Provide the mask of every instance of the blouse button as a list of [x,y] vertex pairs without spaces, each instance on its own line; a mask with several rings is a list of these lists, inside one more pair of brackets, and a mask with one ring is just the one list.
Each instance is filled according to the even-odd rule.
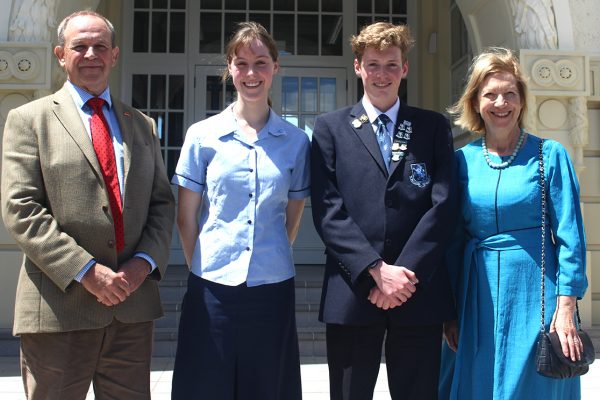
[[246,250],[249,251],[250,251],[250,247],[246,247]]
[[253,221],[249,220],[246,222],[250,225],[253,223],[251,222]]
[[253,168],[249,168],[249,172],[253,172]]
[[253,196],[252,192],[251,194],[250,192],[249,197],[252,198]]

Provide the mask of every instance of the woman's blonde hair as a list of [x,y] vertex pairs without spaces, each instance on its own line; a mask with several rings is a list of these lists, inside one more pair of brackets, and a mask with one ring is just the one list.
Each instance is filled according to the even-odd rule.
[[488,76],[495,73],[504,72],[512,74],[516,79],[522,107],[518,120],[519,127],[523,127],[523,118],[527,111],[527,83],[526,78],[515,55],[510,49],[499,47],[490,47],[474,58],[467,75],[467,82],[462,95],[458,101],[447,110],[451,115],[455,117],[455,124],[466,130],[479,133],[483,133],[485,129],[484,121],[478,111],[476,106],[478,98],[480,87]]
[[[276,44],[273,38],[265,28],[257,22],[250,21],[248,22],[242,22],[237,25],[237,29],[229,41],[226,46],[225,56],[227,65],[229,65],[237,53],[240,47],[249,47],[254,40],[258,40],[266,46],[271,57],[274,62],[278,61],[279,52]],[[223,82],[229,78],[229,71],[226,67],[222,75]]]
[[391,23],[383,22],[378,22],[362,28],[358,35],[353,35],[350,39],[351,48],[357,60],[360,62],[366,48],[369,47],[379,50],[384,50],[393,47],[399,47],[402,53],[402,61],[405,62],[407,53],[411,50],[414,45],[414,40],[407,25],[395,25]]

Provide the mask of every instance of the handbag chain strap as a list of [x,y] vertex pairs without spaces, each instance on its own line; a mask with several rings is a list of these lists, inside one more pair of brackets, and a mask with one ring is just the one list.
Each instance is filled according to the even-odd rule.
[[[545,334],[545,257],[546,213],[546,192],[544,168],[543,155],[543,147],[544,139],[541,139],[539,143],[539,166],[540,178],[542,211],[541,220],[541,263],[541,331]],[[581,324],[581,322],[577,299],[576,301],[576,313],[578,328]]]
[[541,219],[541,262],[540,260],[541,268],[541,331],[545,333],[545,239],[546,217],[546,195],[545,180],[543,156],[543,145],[544,139],[541,139],[539,143],[539,178],[541,189],[541,212],[542,210]]

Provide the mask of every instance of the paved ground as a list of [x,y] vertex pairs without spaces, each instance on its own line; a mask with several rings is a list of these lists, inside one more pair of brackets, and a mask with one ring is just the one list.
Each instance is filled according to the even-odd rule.
[[[304,400],[329,400],[328,389],[328,377],[326,364],[320,363],[302,365],[303,396]],[[18,359],[14,357],[0,357],[0,400],[23,400],[22,383],[19,374]],[[170,400],[170,394],[173,359],[167,358],[155,358],[153,361],[151,377],[152,395],[153,400]],[[582,400],[595,400],[600,398],[600,359],[596,360],[588,374],[582,377]],[[387,388],[385,369],[382,365],[376,388],[374,400],[390,400]],[[93,394],[90,389],[87,399],[94,399]]]

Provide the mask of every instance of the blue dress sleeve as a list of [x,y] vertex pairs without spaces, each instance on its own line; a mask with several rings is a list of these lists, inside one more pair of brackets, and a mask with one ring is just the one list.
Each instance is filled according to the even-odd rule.
[[576,296],[582,299],[588,284],[585,272],[586,264],[586,241],[580,204],[579,185],[575,171],[566,149],[559,143],[548,139],[544,144],[544,155],[546,166],[548,194],[549,193],[547,210],[553,235],[555,240],[556,256],[558,261],[557,280],[557,295]]

